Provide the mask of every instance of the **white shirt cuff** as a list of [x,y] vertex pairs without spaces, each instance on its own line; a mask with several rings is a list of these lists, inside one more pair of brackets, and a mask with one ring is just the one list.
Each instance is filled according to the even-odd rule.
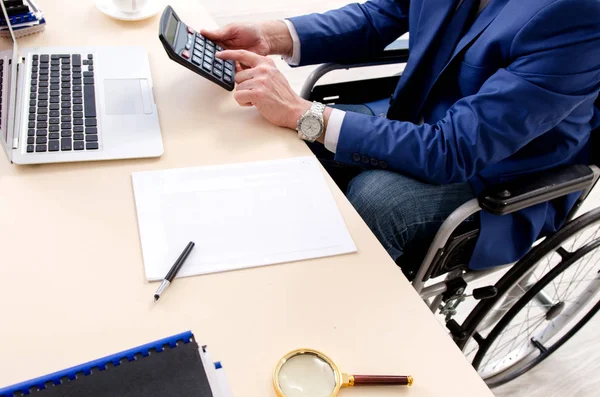
[[338,109],[333,109],[331,113],[329,118],[328,123],[325,134],[324,143],[325,148],[331,152],[335,153],[336,151],[340,133],[343,121],[345,116],[345,112]]
[[291,66],[296,66],[300,64],[300,40],[296,30],[292,22],[286,19],[282,22],[284,22],[288,28],[290,34],[293,41],[293,52],[292,57],[284,57],[283,59]]

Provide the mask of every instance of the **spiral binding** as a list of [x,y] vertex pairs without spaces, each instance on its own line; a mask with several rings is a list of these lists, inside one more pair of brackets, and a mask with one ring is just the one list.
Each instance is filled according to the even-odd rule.
[[107,370],[114,367],[117,367],[123,363],[137,360],[150,355],[160,353],[167,349],[171,349],[175,348],[182,343],[186,344],[194,341],[194,337],[191,331],[178,334],[108,356],[60,371],[4,388],[0,390],[0,397],[21,397],[54,386],[66,383],[74,380],[80,377],[92,375],[97,372]]

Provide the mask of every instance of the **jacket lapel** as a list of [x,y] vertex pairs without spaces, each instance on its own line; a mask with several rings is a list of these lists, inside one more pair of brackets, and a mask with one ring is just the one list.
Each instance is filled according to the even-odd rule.
[[[456,8],[459,0],[421,0],[422,4],[415,32],[410,32],[412,42],[414,43],[414,47],[410,49],[410,56],[409,61],[403,75],[402,80],[407,81],[422,60],[427,50],[431,45],[440,30],[444,25],[444,21],[449,17]],[[417,2],[413,0],[411,7]]]
[[510,0],[491,0],[489,4],[484,8],[471,27],[459,42],[449,62],[450,64],[454,58],[467,46],[472,42],[494,21],[501,11]]
[[510,0],[491,0],[489,4],[484,8],[471,27],[459,42],[450,59],[439,75],[435,77],[426,95],[424,100],[418,110],[416,111],[416,115],[420,114],[424,106],[431,91],[440,77],[447,69],[458,55],[469,45],[478,38],[489,25],[494,21],[501,11]]

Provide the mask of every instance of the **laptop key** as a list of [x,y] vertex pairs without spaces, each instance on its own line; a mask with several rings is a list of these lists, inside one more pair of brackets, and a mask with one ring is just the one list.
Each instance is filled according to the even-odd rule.
[[36,116],[34,112],[33,114],[29,114],[29,120],[34,121],[36,118]]
[[79,66],[76,67],[74,64],[72,70],[74,73],[77,72],[79,73],[82,72],[82,68]]
[[38,114],[48,114],[48,108],[46,107],[42,107],[44,108],[39,108],[38,110]]
[[97,150],[99,147],[98,142],[89,142],[87,143],[86,144],[86,149],[89,150]]
[[53,60],[49,63],[53,66],[57,66],[60,65],[60,61],[58,60]]
[[85,121],[85,126],[88,127],[93,127],[97,126],[97,120],[94,118],[86,118]]
[[41,114],[37,116],[37,121],[47,121],[48,119],[47,115],[45,115]]
[[71,88],[71,83],[69,82],[64,82],[62,83],[61,83],[60,87],[63,88]]
[[60,105],[57,103],[52,103],[49,108],[51,109],[49,110],[56,110],[60,109]]
[[49,123],[50,125],[54,124],[58,124],[60,123],[60,119],[57,117],[52,117],[49,119]]
[[85,85],[84,88],[84,111],[85,117],[96,117],[95,91],[94,85]]
[[71,95],[62,95],[61,97],[61,101],[70,101],[71,99]]
[[61,119],[61,123],[71,122],[72,121],[71,116],[62,116]]
[[68,151],[72,150],[72,142],[71,138],[62,138],[61,141],[61,151]]
[[35,113],[37,109],[35,106],[31,106],[29,109],[30,114],[31,113]]
[[38,85],[40,87],[48,87],[49,85],[50,84],[46,81],[40,81]]
[[97,142],[98,140],[98,135],[89,135],[89,134],[85,136],[86,143],[87,142]]
[[78,98],[82,97],[83,95],[84,94],[80,91],[75,92],[73,93],[73,97]]
[[35,150],[37,152],[46,152],[47,150],[46,145],[44,144],[39,144],[41,145],[36,145]]
[[46,144],[48,140],[47,141],[47,137],[37,137],[36,140],[36,144]]
[[87,127],[86,130],[86,134],[98,134],[98,129],[95,127]]
[[59,84],[51,84],[50,87],[51,92],[53,90],[59,90],[61,88]]
[[35,135],[35,129],[28,129],[28,131],[27,135],[30,136],[30,137]]
[[53,152],[54,151],[59,151],[60,145],[59,140],[57,139],[55,140],[53,140],[49,141],[48,146],[48,150]]
[[80,133],[76,133],[73,135],[73,139],[77,141],[77,140],[82,141],[80,140],[84,140],[84,134]]
[[52,54],[51,57],[52,60],[55,60],[60,59],[60,56],[57,54]]
[[51,117],[59,117],[60,115],[60,114],[59,110],[50,110],[49,115]]
[[35,128],[35,123],[34,121],[30,121],[28,124],[28,128]]
[[61,90],[61,95],[70,95],[71,93],[71,92],[70,88],[64,88],[62,89]]
[[46,100],[41,100],[37,102],[37,106],[40,107],[47,107],[48,105],[48,101]]
[[83,119],[74,119],[73,121],[73,125],[83,125]]
[[82,141],[75,141],[73,144],[73,149],[76,150],[84,150],[85,146],[85,143]]
[[36,130],[36,136],[47,136],[48,131],[45,129],[40,129]]
[[61,133],[61,137],[71,137],[71,130],[62,130]]
[[61,104],[61,108],[71,108],[71,102],[62,102]]
[[[60,78],[56,77],[52,78],[50,80],[51,85],[52,84],[59,84],[61,82]],[[40,76],[40,81],[42,77],[43,77],[45,76]]]
[[51,66],[50,69],[51,72],[58,72],[60,69],[60,67],[58,66]]
[[78,111],[74,111],[73,114],[73,118],[78,119],[83,118],[83,112]]
[[84,77],[83,80],[84,85],[93,84],[94,84],[94,78],[92,77]]
[[72,127],[71,123],[61,123],[61,130],[66,129],[70,130]]
[[38,99],[39,100],[48,100],[48,94],[39,94]]
[[36,100],[32,99],[31,101],[30,99],[30,106],[36,106]]
[[38,120],[36,127],[39,129],[44,129],[48,128],[48,123],[46,122],[39,122]]
[[75,65],[81,65],[81,55],[79,54],[73,54],[72,57],[72,64]]
[[61,93],[57,90],[51,90],[49,93],[50,97],[59,96],[60,94]]
[[49,125],[49,131],[52,132],[58,132],[60,130],[59,125]]
[[51,97],[50,99],[50,103],[58,103],[60,102],[60,98],[58,97]]
[[82,86],[74,86],[73,88],[73,92],[80,91],[82,91]]
[[35,93],[31,93],[30,95],[30,99],[35,99],[37,98],[37,94]]
[[27,144],[34,144],[35,142],[35,138],[33,137],[28,137],[27,140]]
[[43,93],[46,94],[49,92],[49,89],[45,87],[41,87],[43,88],[39,88],[38,92],[41,94]]
[[27,149],[26,147],[27,153],[30,153],[34,152],[34,145],[27,145]]
[[40,62],[43,63],[47,63],[49,60],[49,55],[45,54],[47,55],[41,55],[40,58]]
[[60,134],[57,132],[51,132],[50,134],[49,132],[48,138],[51,140],[56,140],[60,138]]

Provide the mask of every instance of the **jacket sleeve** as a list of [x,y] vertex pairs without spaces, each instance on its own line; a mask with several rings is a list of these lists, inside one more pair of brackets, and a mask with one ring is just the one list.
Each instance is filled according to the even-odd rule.
[[290,18],[298,34],[301,44],[301,56],[300,65],[304,65],[328,62],[349,62],[361,59],[366,59],[381,52],[386,46],[408,31],[408,16],[409,0],[372,0],[362,4],[351,4],[339,9],[319,14],[312,14]]
[[[508,158],[532,140],[549,131],[570,116],[573,122],[582,126],[579,130],[583,138],[587,132],[585,127],[592,120],[594,103],[600,89],[600,2],[589,2],[584,6],[577,0],[559,0],[539,12],[516,35],[511,46],[510,65],[497,71],[483,85],[477,94],[460,99],[447,112],[444,118],[433,124],[418,125],[348,112],[341,127],[335,160],[355,165],[359,161],[369,163],[374,159],[387,164],[387,168],[408,174],[427,182],[441,184],[466,181],[487,166]],[[583,105],[582,109],[590,109],[583,114],[571,115],[573,111]]]

